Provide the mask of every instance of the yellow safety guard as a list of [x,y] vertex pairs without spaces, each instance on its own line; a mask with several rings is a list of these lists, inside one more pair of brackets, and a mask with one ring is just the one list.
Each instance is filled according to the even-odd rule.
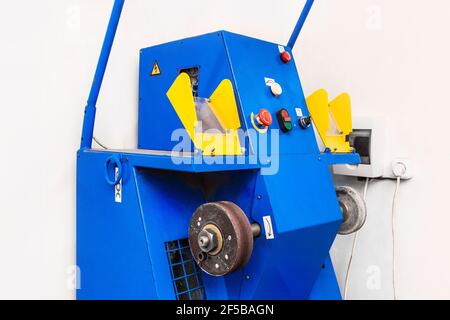
[[330,102],[327,91],[320,89],[307,98],[307,106],[317,130],[326,148],[327,148],[333,153],[349,153],[353,152],[353,148],[350,145],[347,138],[352,131],[352,124],[351,101],[350,96],[345,93],[342,94]]
[[176,79],[166,94],[196,148],[201,150],[204,155],[214,156],[215,155],[242,155],[243,151],[241,147],[238,134],[238,130],[241,126],[238,110],[231,81],[226,79],[221,82],[210,98],[208,103],[221,126],[225,131],[225,133],[217,132],[199,132],[198,128],[198,120],[194,98],[192,93],[191,82],[189,75],[185,73],[181,73]]

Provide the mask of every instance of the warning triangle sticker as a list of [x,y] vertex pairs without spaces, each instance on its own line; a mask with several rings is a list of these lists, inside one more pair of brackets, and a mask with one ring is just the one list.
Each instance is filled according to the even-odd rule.
[[153,67],[151,74],[151,76],[156,76],[161,74],[161,71],[159,65],[157,61],[155,61]]

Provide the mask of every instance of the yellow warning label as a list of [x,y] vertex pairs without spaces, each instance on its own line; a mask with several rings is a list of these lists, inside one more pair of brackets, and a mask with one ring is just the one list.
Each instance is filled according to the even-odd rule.
[[161,71],[159,65],[157,61],[155,61],[153,67],[151,74],[151,76],[156,76],[161,74]]

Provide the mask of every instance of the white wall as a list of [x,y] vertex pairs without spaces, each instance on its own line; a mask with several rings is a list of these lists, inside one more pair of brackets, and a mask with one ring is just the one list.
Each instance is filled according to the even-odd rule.
[[[75,155],[79,142],[83,109],[99,52],[112,2],[104,0],[15,0],[3,5],[0,11],[0,78],[2,105],[0,130],[2,153],[0,160],[1,175],[0,228],[0,298],[74,298],[74,292],[66,286],[70,279],[70,266],[75,263]],[[324,86],[333,95],[345,90],[352,94],[355,115],[384,115],[388,117],[389,140],[386,147],[414,159],[415,179],[401,186],[397,224],[397,291],[400,298],[450,298],[450,258],[448,253],[450,214],[446,201],[449,172],[444,166],[450,159],[445,127],[449,115],[446,88],[450,69],[448,35],[450,24],[450,3],[445,0],[420,1],[416,0],[318,0],[295,50],[296,57],[306,94]],[[127,0],[99,103],[95,135],[111,147],[130,148],[136,146],[138,57],[139,48],[183,37],[224,29],[281,43],[286,42],[299,14],[303,1],[236,0],[220,1],[161,1]],[[349,298],[391,298],[390,276],[391,252],[390,227],[390,205],[394,182],[382,181],[371,184],[368,198],[369,218],[357,248]],[[343,279],[351,238],[337,240],[333,254],[339,278]],[[380,269],[381,283],[379,290],[369,290],[366,284],[371,266]]]

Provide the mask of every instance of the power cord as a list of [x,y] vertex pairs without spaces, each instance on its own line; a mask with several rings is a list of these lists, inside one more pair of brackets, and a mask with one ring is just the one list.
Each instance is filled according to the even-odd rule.
[[392,276],[393,296],[394,300],[397,300],[396,292],[395,277],[395,215],[397,203],[396,202],[400,186],[401,180],[401,179],[400,175],[397,179],[396,187],[393,198],[392,207]]
[[[394,300],[397,300],[396,290],[395,267],[395,222],[396,214],[397,200],[400,189],[401,179],[406,173],[406,166],[403,162],[398,162],[393,165],[393,173],[396,178],[396,186],[392,202],[392,278],[393,296]],[[358,239],[359,231],[355,233],[350,257],[346,273],[345,283],[344,290],[344,300],[347,300],[347,296],[350,272],[352,264],[353,258],[354,253]],[[370,178],[366,178],[363,197],[364,201],[366,201],[368,187],[370,182]]]
[[406,166],[403,162],[398,162],[393,165],[393,172],[397,180],[394,194],[392,204],[392,276],[393,298],[395,300],[397,300],[396,290],[395,267],[395,222],[397,202],[398,195],[400,188],[401,181],[401,177],[405,175],[406,171]]
[[[344,300],[347,300],[347,296],[349,280],[350,277],[349,277],[353,259],[353,257],[357,242],[358,238],[359,230],[355,233],[353,240],[353,243],[351,253],[348,264],[346,273],[344,291]],[[371,179],[367,178],[365,183],[363,197],[364,201],[366,201],[367,193],[370,180]]]
[[397,209],[397,202],[398,194],[400,190],[400,185],[402,177],[406,172],[406,166],[403,162],[398,162],[392,165],[392,171],[397,179],[397,183],[395,187],[395,191],[392,200],[392,287],[394,295],[394,300],[397,300],[397,294],[395,290],[395,219],[396,215],[395,213]]
[[102,148],[106,150],[110,149],[107,147],[98,140],[97,139],[94,135],[93,138],[94,142],[100,146]]

